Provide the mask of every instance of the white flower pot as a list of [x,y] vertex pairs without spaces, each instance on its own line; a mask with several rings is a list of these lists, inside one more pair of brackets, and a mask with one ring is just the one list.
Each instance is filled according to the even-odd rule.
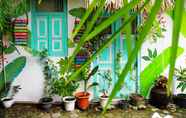
[[75,107],[75,101],[76,101],[75,97],[71,96],[65,96],[67,97],[63,97],[63,100],[66,112],[67,111],[74,111]]
[[5,108],[9,108],[14,104],[15,100],[11,98],[7,98],[3,99],[3,104]]
[[108,97],[105,97],[101,96],[100,99],[100,103],[102,108],[104,108],[106,106],[108,99]]

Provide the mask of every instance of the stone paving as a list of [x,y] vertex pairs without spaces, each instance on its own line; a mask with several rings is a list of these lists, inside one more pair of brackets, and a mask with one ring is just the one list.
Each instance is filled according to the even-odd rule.
[[[93,110],[81,111],[77,109],[75,111],[71,112],[65,112],[61,107],[57,106],[53,107],[49,112],[45,112],[41,110],[35,105],[15,105],[11,108],[6,110],[5,113],[5,118],[100,118],[101,116],[101,111],[97,110]],[[151,118],[154,113],[157,113],[163,118],[167,115],[169,114],[170,115],[174,117],[172,118],[186,118],[186,109],[177,109],[177,111],[173,113],[169,111],[165,110],[161,110],[153,107],[149,107],[144,110],[135,110],[129,109],[125,110],[119,109],[115,109],[107,111],[107,113],[101,118]]]

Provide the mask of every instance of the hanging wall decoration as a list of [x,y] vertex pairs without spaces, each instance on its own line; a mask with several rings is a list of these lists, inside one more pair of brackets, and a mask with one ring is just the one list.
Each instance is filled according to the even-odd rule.
[[28,20],[26,19],[16,19],[14,23],[14,32],[15,44],[18,45],[27,45],[28,35],[28,28],[27,23],[28,25]]
[[83,49],[76,55],[75,60],[75,69],[79,69],[87,60],[89,58],[89,54],[88,51],[87,51]]
[[[74,61],[75,67],[75,69],[77,69],[81,67],[81,65],[83,65],[85,63],[89,56],[88,51],[89,53],[89,48],[85,48],[88,46],[89,47],[88,43],[89,45],[88,41],[84,46],[84,48],[82,48],[82,49],[76,56]],[[85,26],[82,26],[78,33],[74,39],[74,42],[77,43],[79,42],[81,37],[82,37],[83,33],[85,30]],[[75,18],[74,24],[74,28],[73,32],[78,25],[79,25],[80,21],[80,19],[79,18]]]

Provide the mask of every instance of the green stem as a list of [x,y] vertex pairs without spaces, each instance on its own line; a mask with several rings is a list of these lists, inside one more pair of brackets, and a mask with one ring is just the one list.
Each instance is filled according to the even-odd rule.
[[87,80],[84,80],[84,90],[86,96],[87,90]]
[[1,49],[1,53],[2,65],[2,69],[4,82],[4,88],[6,91],[6,74],[4,62],[4,48],[3,44],[4,46],[3,41],[3,34],[4,33],[0,32],[0,37],[2,48]]

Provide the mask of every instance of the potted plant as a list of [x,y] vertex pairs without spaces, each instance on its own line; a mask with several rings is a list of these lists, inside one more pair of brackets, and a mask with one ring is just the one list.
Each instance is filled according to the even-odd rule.
[[9,93],[8,94],[6,97],[4,97],[1,99],[5,108],[10,108],[14,103],[15,102],[14,97],[19,91],[21,89],[20,86],[21,85],[12,86],[11,88],[10,83],[8,83],[7,86],[7,90],[5,90],[5,94]]
[[163,76],[160,76],[156,82],[154,87],[151,89],[150,94],[150,103],[155,106],[160,108],[165,107],[167,106],[170,101],[170,99],[167,95],[167,81],[168,81],[167,77]]
[[108,93],[110,86],[111,88],[112,77],[111,79],[111,74],[110,70],[106,70],[108,71],[104,71],[103,73],[98,73],[98,75],[100,75],[102,77],[103,81],[103,85],[101,90],[102,94],[100,97],[100,103],[102,108],[104,108],[106,106],[108,99]]
[[178,90],[180,88],[182,93],[176,95],[176,96],[173,97],[174,103],[179,106],[185,108],[186,108],[186,94],[183,93],[185,91],[186,87],[186,68],[179,67],[181,68],[179,69],[175,69],[175,75],[177,79],[179,82],[178,86],[177,87]]
[[60,77],[58,79],[54,79],[51,86],[52,93],[55,94],[59,95],[61,97],[64,104],[65,110],[68,111],[73,111],[75,108],[75,102],[76,100],[74,96],[73,95],[74,91],[78,88],[79,84],[75,81],[68,81],[69,75],[70,77],[71,73],[73,73],[74,70],[73,67],[68,66],[68,71],[63,71],[65,65],[69,64],[69,58],[67,57],[63,58],[65,59],[61,58],[58,62],[59,67],[59,71]]
[[[58,75],[57,68],[50,59],[46,59],[47,55],[43,56],[42,54],[41,58],[41,60],[44,64],[45,65],[43,71],[45,78],[45,84],[44,93],[44,97],[41,98],[39,102],[40,102],[41,108],[46,111],[50,111],[48,110],[52,107],[53,101],[52,95],[53,95],[51,88],[53,80],[58,78]],[[40,53],[43,54],[45,52]]]
[[88,87],[88,81],[90,80],[91,76],[93,76],[97,72],[99,67],[97,66],[95,67],[90,71],[88,66],[85,70],[81,71],[83,72],[79,75],[81,75],[81,80],[85,81],[84,82],[84,90],[83,92],[79,92],[75,94],[76,98],[77,98],[77,102],[78,106],[81,110],[86,110],[89,106],[89,100],[90,94],[87,90],[94,86],[96,86],[99,84],[96,82],[91,83]]
[[53,81],[52,86],[52,93],[56,94],[60,96],[61,96],[62,99],[64,103],[65,110],[68,111],[73,111],[75,108],[75,102],[76,100],[74,96],[73,97],[73,92],[78,88],[79,84],[76,82],[72,81],[68,82],[67,79],[63,78],[59,78],[61,79],[57,79]]

